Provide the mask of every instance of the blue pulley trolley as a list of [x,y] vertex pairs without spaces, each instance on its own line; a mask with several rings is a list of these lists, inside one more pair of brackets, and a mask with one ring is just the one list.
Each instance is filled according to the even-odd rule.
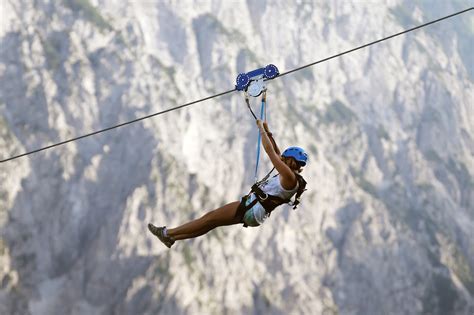
[[269,80],[274,78],[279,75],[279,70],[274,64],[270,64],[265,67],[261,68],[245,73],[241,73],[237,76],[236,80],[236,84],[235,88],[239,91],[244,91],[248,93],[248,95],[255,97],[259,96],[265,89],[265,80]]

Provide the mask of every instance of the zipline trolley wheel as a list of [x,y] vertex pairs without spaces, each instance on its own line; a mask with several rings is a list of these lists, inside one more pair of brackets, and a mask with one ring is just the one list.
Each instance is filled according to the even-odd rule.
[[265,85],[264,81],[272,79],[279,75],[278,69],[274,64],[270,64],[265,67],[254,70],[247,73],[241,73],[237,76],[236,80],[236,84],[235,88],[239,91],[246,91],[251,96],[256,97],[260,95],[265,89]]

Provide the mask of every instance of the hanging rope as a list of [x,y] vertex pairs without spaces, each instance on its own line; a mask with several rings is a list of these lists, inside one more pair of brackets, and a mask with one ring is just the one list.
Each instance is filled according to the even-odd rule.
[[[126,122],[90,133],[77,137],[50,145],[41,148],[0,160],[1,163],[16,159],[21,157],[26,156],[45,150],[84,138],[101,133],[127,125],[172,111],[201,102],[228,94],[235,91],[235,88],[230,90],[210,96],[162,111]],[[453,17],[467,12],[474,9],[473,6],[469,8],[458,12],[420,25],[372,42],[354,48],[320,60],[288,71],[280,74],[277,78],[315,65],[344,55],[364,48],[387,40],[413,31],[439,22]]]
[[257,119],[257,117],[251,107],[249,101],[249,97],[247,92],[245,92],[245,101],[250,112],[254,118],[256,121]]
[[[258,132],[257,149],[257,155],[256,160],[255,173],[254,178],[255,176],[255,182],[259,181],[258,180],[258,172],[260,156],[261,146],[261,134],[262,133]],[[260,120],[264,121],[265,119],[266,121],[266,91],[263,91],[261,103],[260,114]]]

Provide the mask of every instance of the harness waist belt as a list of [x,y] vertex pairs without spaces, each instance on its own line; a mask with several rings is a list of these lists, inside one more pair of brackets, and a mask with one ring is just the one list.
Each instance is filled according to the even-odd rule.
[[272,195],[270,195],[262,191],[260,187],[256,184],[255,184],[251,187],[251,191],[254,192],[258,200],[268,214],[269,216],[273,210],[277,207],[282,204],[288,203],[292,200],[288,199],[284,199],[280,197]]

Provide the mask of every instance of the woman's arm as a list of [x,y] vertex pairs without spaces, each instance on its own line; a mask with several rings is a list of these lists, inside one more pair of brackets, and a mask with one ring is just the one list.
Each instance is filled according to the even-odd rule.
[[281,184],[283,188],[289,190],[294,188],[296,184],[296,176],[292,170],[282,161],[279,154],[277,154],[261,120],[257,120],[257,124],[260,130],[262,142],[265,151],[269,157],[272,163],[279,173],[281,177]]
[[281,153],[276,143],[276,142],[273,137],[271,132],[270,131],[266,122],[263,122],[263,125],[266,132],[269,138],[272,143],[274,149],[277,155],[281,156]]

